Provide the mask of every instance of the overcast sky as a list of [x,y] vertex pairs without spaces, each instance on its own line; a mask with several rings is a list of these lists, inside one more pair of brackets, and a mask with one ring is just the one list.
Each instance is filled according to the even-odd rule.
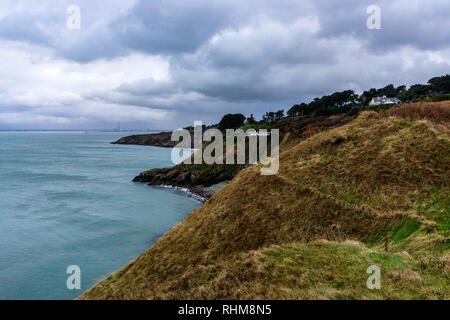
[[[396,85],[426,82],[431,77],[450,73],[450,0],[303,0],[299,1],[275,0],[226,1],[218,0],[107,0],[39,0],[0,0],[0,129],[112,129],[119,120],[123,129],[172,129],[193,124],[194,119],[207,123],[217,122],[223,114],[233,112],[260,115],[269,110],[287,109],[295,103],[306,102],[315,97],[341,90],[352,89],[358,92],[392,83]],[[368,5],[378,5],[381,10],[381,29],[368,29],[366,21],[370,15],[366,12]],[[74,16],[66,10],[71,5],[79,6],[81,13],[80,29],[69,29],[66,21]]]

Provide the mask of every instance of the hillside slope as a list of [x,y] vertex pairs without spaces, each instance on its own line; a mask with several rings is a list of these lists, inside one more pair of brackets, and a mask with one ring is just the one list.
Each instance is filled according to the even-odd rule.
[[[186,165],[182,163],[168,168],[155,168],[141,173],[132,181],[137,182],[145,182],[152,186],[167,185],[189,189],[193,193],[208,199],[215,193],[209,190],[214,188],[214,186],[226,184],[231,180],[243,169],[248,167],[248,164],[242,165],[223,165],[217,164],[207,165],[207,163]],[[343,115],[327,117],[326,116],[318,117],[314,117],[301,119],[297,118],[291,118],[273,125],[273,127],[280,130],[280,139],[285,142],[285,148],[289,147],[319,132],[342,126],[354,119],[357,113],[348,113]],[[125,141],[132,141],[133,136],[122,138]],[[226,156],[226,150],[224,144],[224,153]],[[285,137],[289,136],[289,142]]]
[[[287,149],[281,149],[279,174],[274,176],[260,176],[258,164],[244,169],[223,189],[214,195],[210,200],[162,237],[157,243],[138,258],[85,293],[81,299],[252,299],[256,298],[279,299],[389,299],[431,298],[448,299],[450,264],[449,248],[450,174],[450,138],[448,124],[436,124],[430,121],[407,120],[386,113],[366,112],[347,125],[328,131],[319,133]],[[382,289],[370,291],[366,286],[366,269],[374,263],[382,269]],[[448,103],[442,110],[448,114]]]

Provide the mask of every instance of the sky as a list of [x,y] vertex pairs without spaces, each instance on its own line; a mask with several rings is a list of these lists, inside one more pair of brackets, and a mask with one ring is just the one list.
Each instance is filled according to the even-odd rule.
[[[287,110],[295,103],[308,102],[313,98],[337,91],[351,89],[357,92],[389,84],[406,85],[425,83],[432,77],[450,73],[450,0],[304,0],[300,1],[276,0],[178,0],[68,0],[0,0],[0,130],[27,129],[105,130],[115,128],[118,121],[125,130],[151,129],[170,130],[191,125],[197,120],[207,124],[216,123],[226,113],[254,114],[258,118],[267,111]],[[380,28],[368,28],[367,20],[373,19],[373,12],[366,11],[373,4],[380,9]]]

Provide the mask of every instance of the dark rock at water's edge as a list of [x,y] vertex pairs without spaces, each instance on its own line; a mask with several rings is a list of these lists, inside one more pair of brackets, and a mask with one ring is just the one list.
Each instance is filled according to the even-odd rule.
[[[217,191],[224,186],[231,180],[244,168],[249,164],[243,165],[216,165],[218,164],[208,165],[204,163],[200,165],[192,164],[193,165],[180,164],[173,167],[160,169],[154,169],[146,171],[134,178],[133,182],[142,182],[147,183],[151,186],[168,186],[178,188],[182,188],[206,200],[210,198]],[[140,145],[170,148],[174,147],[179,143],[176,141],[171,141],[171,132],[137,135],[123,137],[112,144]],[[191,136],[191,141],[194,141],[193,136]],[[195,148],[192,144],[190,148]]]
[[185,188],[191,192],[200,196],[208,200],[214,193],[227,184],[227,182],[231,180],[244,168],[249,165],[208,165],[204,164],[198,165],[194,164],[190,165],[180,164],[170,168],[159,168],[146,171],[134,178],[133,182],[143,182],[147,183],[151,186],[163,186],[161,185]]

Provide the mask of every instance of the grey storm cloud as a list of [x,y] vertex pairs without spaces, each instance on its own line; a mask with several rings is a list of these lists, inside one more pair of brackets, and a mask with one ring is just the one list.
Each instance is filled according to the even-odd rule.
[[117,42],[127,48],[150,53],[161,54],[173,54],[189,52],[193,52],[216,33],[232,24],[232,13],[226,2],[209,1],[205,0],[195,2],[166,0],[157,0],[155,1],[141,1],[126,15],[114,22],[112,26],[115,32]]
[[[100,125],[120,120],[135,125],[171,128],[195,119],[215,121],[228,111],[259,114],[269,110],[288,108],[291,104],[338,90],[352,89],[358,91],[391,83],[407,85],[426,82],[430,77],[450,72],[450,2],[446,0],[404,0],[288,1],[249,0],[244,1],[205,0],[102,1],[98,0],[27,1],[4,0],[0,4],[0,60],[9,62],[0,69],[0,97],[5,105],[0,105],[0,123],[19,124],[23,115],[26,123],[32,123],[33,115],[61,126],[70,125],[72,118],[78,127],[85,122]],[[74,2],[81,7],[81,30],[66,30],[67,7]],[[370,31],[366,25],[368,5],[380,6],[382,29]]]
[[[191,1],[167,0],[137,1],[130,8],[98,1],[80,1],[80,7],[82,11],[83,27],[80,32],[61,35],[61,30],[66,20],[65,9],[74,1],[60,1],[57,6],[34,3],[28,0],[21,10],[0,20],[0,37],[21,41],[28,41],[52,47],[60,56],[82,62],[128,54],[131,50],[154,54],[178,54],[193,53],[206,43],[215,35],[224,30],[237,30],[251,23],[257,23],[257,17],[263,17],[268,21],[275,21],[288,24],[303,16],[317,16],[321,28],[315,39],[352,36],[361,40],[367,48],[388,50],[403,45],[408,45],[422,49],[436,49],[447,47],[450,41],[450,18],[450,2],[445,0],[422,1],[390,0],[379,0],[375,2],[380,7],[382,15],[382,30],[374,32],[366,28],[366,8],[375,3],[371,0],[320,1],[242,1],[236,2],[203,0]],[[279,47],[273,45],[268,54],[276,54]],[[308,58],[314,58],[313,51]]]
[[[347,35],[351,35],[360,39],[372,50],[382,51],[391,50],[400,46],[406,45],[426,50],[443,48],[448,47],[450,40],[450,21],[449,17],[450,9],[450,2],[445,0],[420,1],[362,0],[349,0],[345,1],[318,1],[317,9],[321,18],[322,30],[320,36],[333,37]],[[381,11],[382,30],[374,32],[366,28],[365,21],[368,15],[362,15],[370,5],[378,5]]]

